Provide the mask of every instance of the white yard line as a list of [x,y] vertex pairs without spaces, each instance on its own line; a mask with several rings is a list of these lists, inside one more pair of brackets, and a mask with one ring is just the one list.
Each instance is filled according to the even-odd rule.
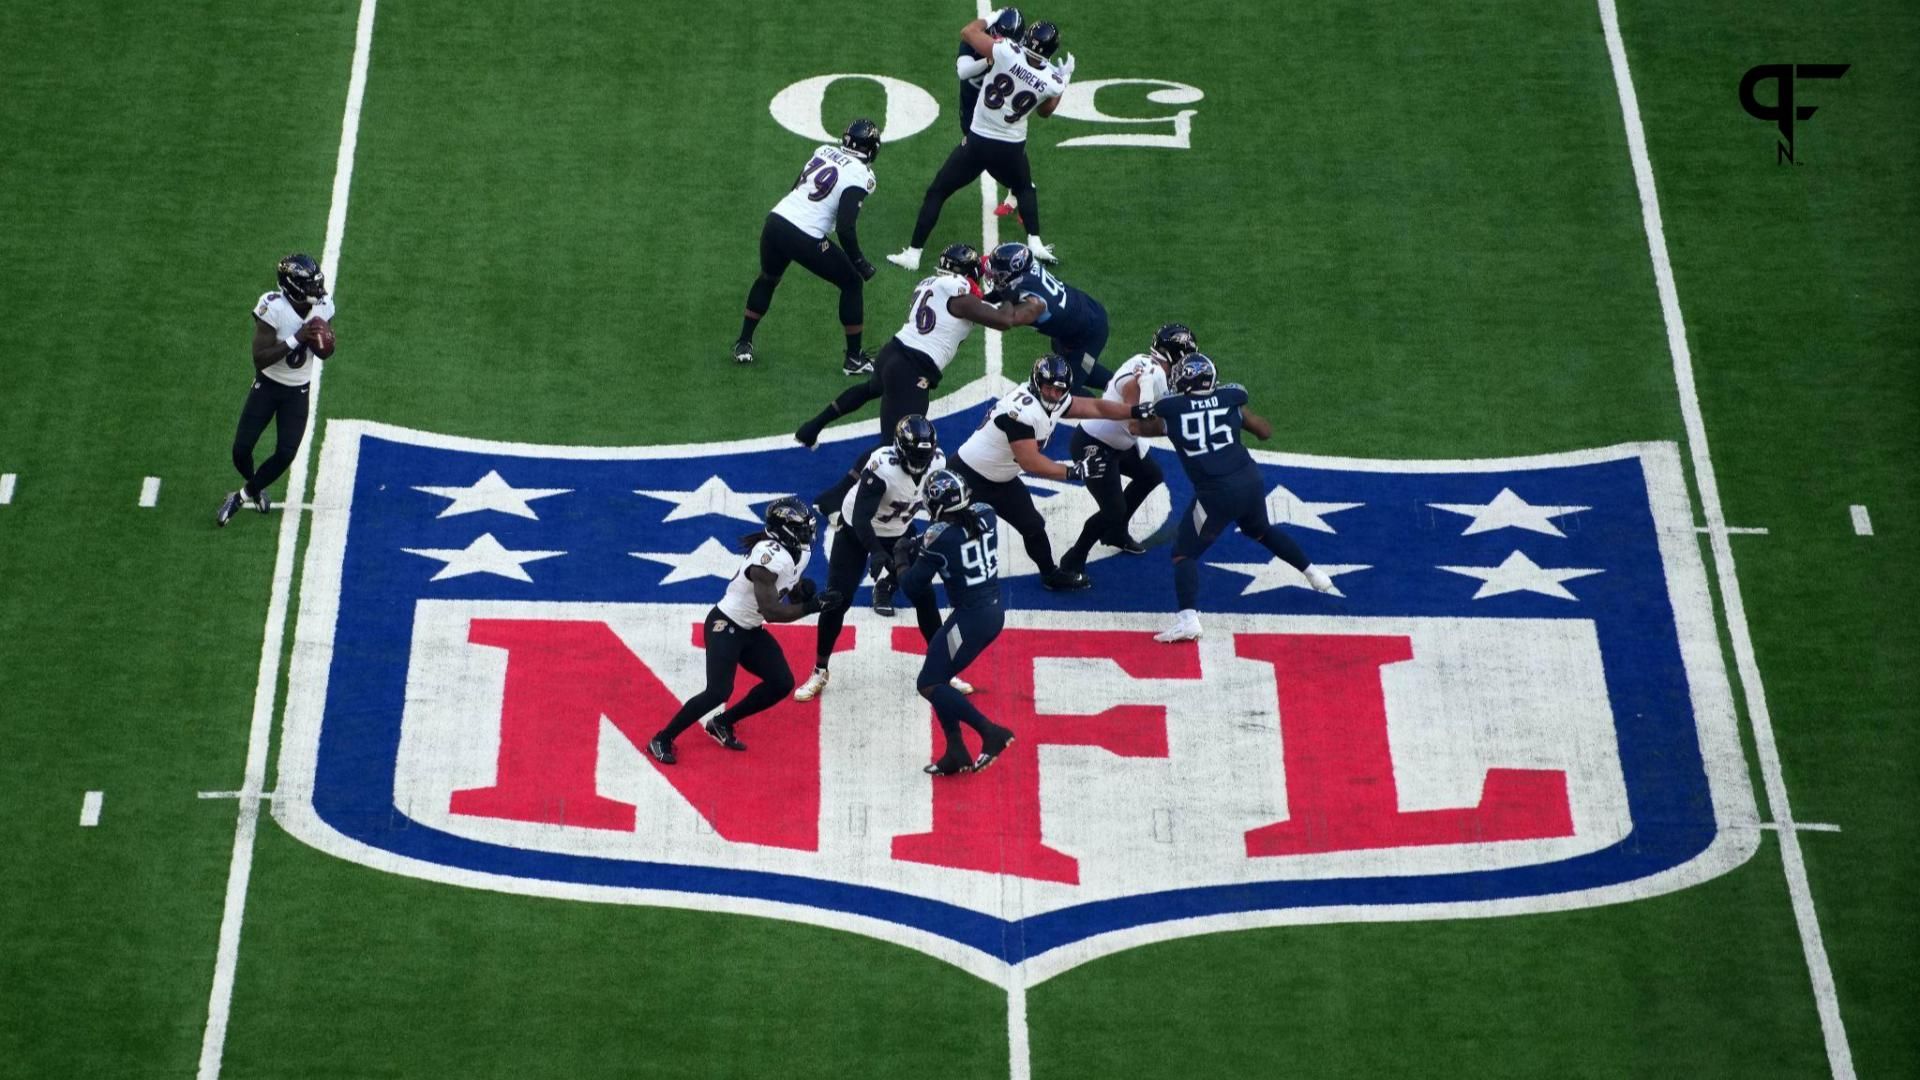
[[144,479],[138,503],[139,508],[152,508],[156,506],[161,486],[161,477],[149,476]]
[[17,481],[17,474],[11,473],[0,474],[0,505],[6,505],[12,503]]
[[100,819],[104,795],[103,791],[88,791],[84,793],[79,823],[80,827],[96,827]]
[[[993,212],[998,204],[997,185],[992,176],[983,174],[980,179],[982,206],[982,242],[981,253],[983,258],[999,244],[998,216]],[[990,380],[1002,377],[1004,373],[1004,350],[1003,335],[1001,331],[983,328],[985,339],[985,374]]]
[[1693,469],[1709,531],[1710,548],[1740,680],[1760,762],[1769,815],[1776,823],[1787,885],[1811,981],[1832,1076],[1839,1080],[1853,1080],[1855,1073],[1845,1028],[1782,772],[1779,752],[1755,655],[1710,452],[1643,127],[1614,0],[1597,0],[1619,99],[1684,420]]
[[1873,530],[1867,506],[1855,504],[1850,507],[1850,514],[1853,527],[1856,535],[1865,536],[1873,536]]
[[[198,1072],[199,1080],[219,1078],[229,1020],[239,947],[278,686],[284,633],[301,516],[297,509],[282,514],[269,605],[266,616],[243,784],[238,793],[237,823]],[[328,282],[337,288],[339,258],[344,232],[377,0],[361,0],[321,267]],[[288,473],[285,505],[299,508],[305,496],[312,438],[317,429],[323,362],[316,360],[308,398],[312,419]]]
[[[1769,535],[1769,530],[1765,527],[1747,527],[1725,526],[1723,531],[1730,535]],[[1714,531],[1710,526],[1698,526],[1694,531],[1704,534],[1708,534]]]

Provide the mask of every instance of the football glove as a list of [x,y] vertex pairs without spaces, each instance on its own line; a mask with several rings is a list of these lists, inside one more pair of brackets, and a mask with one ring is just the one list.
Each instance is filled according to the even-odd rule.
[[794,603],[805,604],[814,599],[818,591],[817,583],[813,579],[803,576],[789,591],[789,600]]
[[1082,458],[1067,462],[1067,479],[1076,482],[1082,482],[1104,476],[1108,470],[1107,456],[1097,447],[1088,447]]
[[1135,420],[1144,420],[1152,418],[1154,414],[1155,402],[1147,401],[1141,401],[1132,406],[1130,411],[1131,417]]
[[1070,51],[1063,62],[1059,65],[1066,76],[1071,79],[1073,75],[1076,63],[1074,55]]
[[840,605],[843,599],[843,595],[839,590],[828,589],[810,597],[807,603],[808,611],[815,612]]

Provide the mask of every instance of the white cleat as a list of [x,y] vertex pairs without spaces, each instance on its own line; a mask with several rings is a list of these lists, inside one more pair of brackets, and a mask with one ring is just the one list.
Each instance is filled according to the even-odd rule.
[[1027,245],[1033,257],[1040,261],[1048,263],[1057,263],[1058,259],[1054,252],[1036,236],[1029,236]]
[[1310,585],[1317,591],[1324,593],[1332,592],[1335,588],[1332,579],[1315,567],[1310,565],[1304,572],[1306,578]]
[[887,261],[906,270],[916,271],[920,268],[922,249],[909,247],[897,253],[885,256]]
[[971,696],[975,693],[976,689],[973,685],[958,677],[950,678],[950,686],[963,695]]
[[794,692],[793,697],[796,701],[805,702],[813,700],[823,692],[830,678],[830,672],[824,669],[815,669],[811,676]]
[[1203,635],[1197,611],[1193,609],[1184,609],[1179,612],[1173,625],[1155,636],[1156,642],[1171,643],[1196,640]]

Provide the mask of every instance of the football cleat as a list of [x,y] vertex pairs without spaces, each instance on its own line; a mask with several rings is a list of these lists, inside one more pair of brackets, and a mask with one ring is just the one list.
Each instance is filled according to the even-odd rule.
[[764,529],[769,536],[787,547],[797,555],[810,547],[816,535],[817,526],[812,507],[796,497],[786,496],[769,503],[764,516]]
[[1052,572],[1043,576],[1042,585],[1050,591],[1077,591],[1091,588],[1092,584],[1086,573],[1062,568],[1057,568]]
[[846,354],[843,360],[843,374],[850,377],[871,374],[874,369],[874,356],[864,351],[860,351]]
[[736,738],[732,725],[716,718],[703,724],[703,730],[725,749],[736,751],[745,751],[747,746]]
[[881,145],[881,131],[878,125],[870,119],[860,118],[851,122],[841,137],[841,146],[864,161],[871,162],[876,158]]
[[672,765],[677,764],[677,756],[670,740],[656,736],[648,741],[646,748],[648,754],[663,764]]
[[1105,546],[1112,547],[1126,554],[1137,555],[1146,553],[1146,547],[1126,533],[1119,533],[1099,541]]
[[1045,263],[1058,263],[1058,258],[1054,251],[1036,236],[1031,236],[1026,245],[1034,258]]
[[1305,569],[1304,574],[1310,585],[1317,591],[1324,593],[1332,592],[1335,588],[1331,578],[1317,568],[1311,565]]
[[1169,643],[1197,640],[1202,636],[1202,630],[1196,609],[1184,609],[1179,612],[1173,625],[1163,632],[1156,634],[1154,639],[1158,642]]
[[794,432],[793,437],[800,445],[810,450],[815,449],[821,433],[821,428],[809,420]]
[[971,684],[956,676],[950,679],[950,686],[955,690],[965,696],[971,696],[976,692],[976,688]]
[[941,759],[923,767],[923,772],[930,775],[943,776],[950,776],[969,771],[972,767],[972,763],[962,753],[957,756],[952,754],[943,755]]
[[972,764],[972,771],[977,773],[985,770],[1016,741],[1014,735],[1009,729],[995,727],[991,736],[984,737],[982,749]]
[[885,257],[887,261],[901,268],[913,271],[917,271],[920,267],[922,251],[918,248],[910,247],[899,252]]
[[871,608],[876,615],[891,618],[897,613],[894,601],[894,589],[892,577],[888,576],[885,580],[874,583]]
[[224,499],[217,512],[216,519],[216,525],[220,527],[226,526],[233,516],[240,510],[243,503],[243,493],[237,490],[228,494]]
[[996,217],[1004,217],[1018,213],[1017,204],[1010,199],[995,206],[994,213]]
[[830,677],[829,670],[816,668],[811,675],[793,694],[794,700],[804,702],[814,700],[825,689]]
[[250,496],[245,496],[244,486],[240,494],[257,513],[266,514],[272,509],[272,503],[268,496],[263,492]]
[[732,347],[731,354],[732,358],[736,363],[743,364],[755,362],[755,351],[752,341],[741,339],[736,341]]

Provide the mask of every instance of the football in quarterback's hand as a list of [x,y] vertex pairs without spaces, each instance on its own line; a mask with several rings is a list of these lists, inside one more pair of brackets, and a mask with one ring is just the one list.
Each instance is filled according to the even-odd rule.
[[324,359],[334,352],[335,336],[330,324],[324,319],[316,316],[305,323],[299,332],[299,338],[309,346],[313,352]]

